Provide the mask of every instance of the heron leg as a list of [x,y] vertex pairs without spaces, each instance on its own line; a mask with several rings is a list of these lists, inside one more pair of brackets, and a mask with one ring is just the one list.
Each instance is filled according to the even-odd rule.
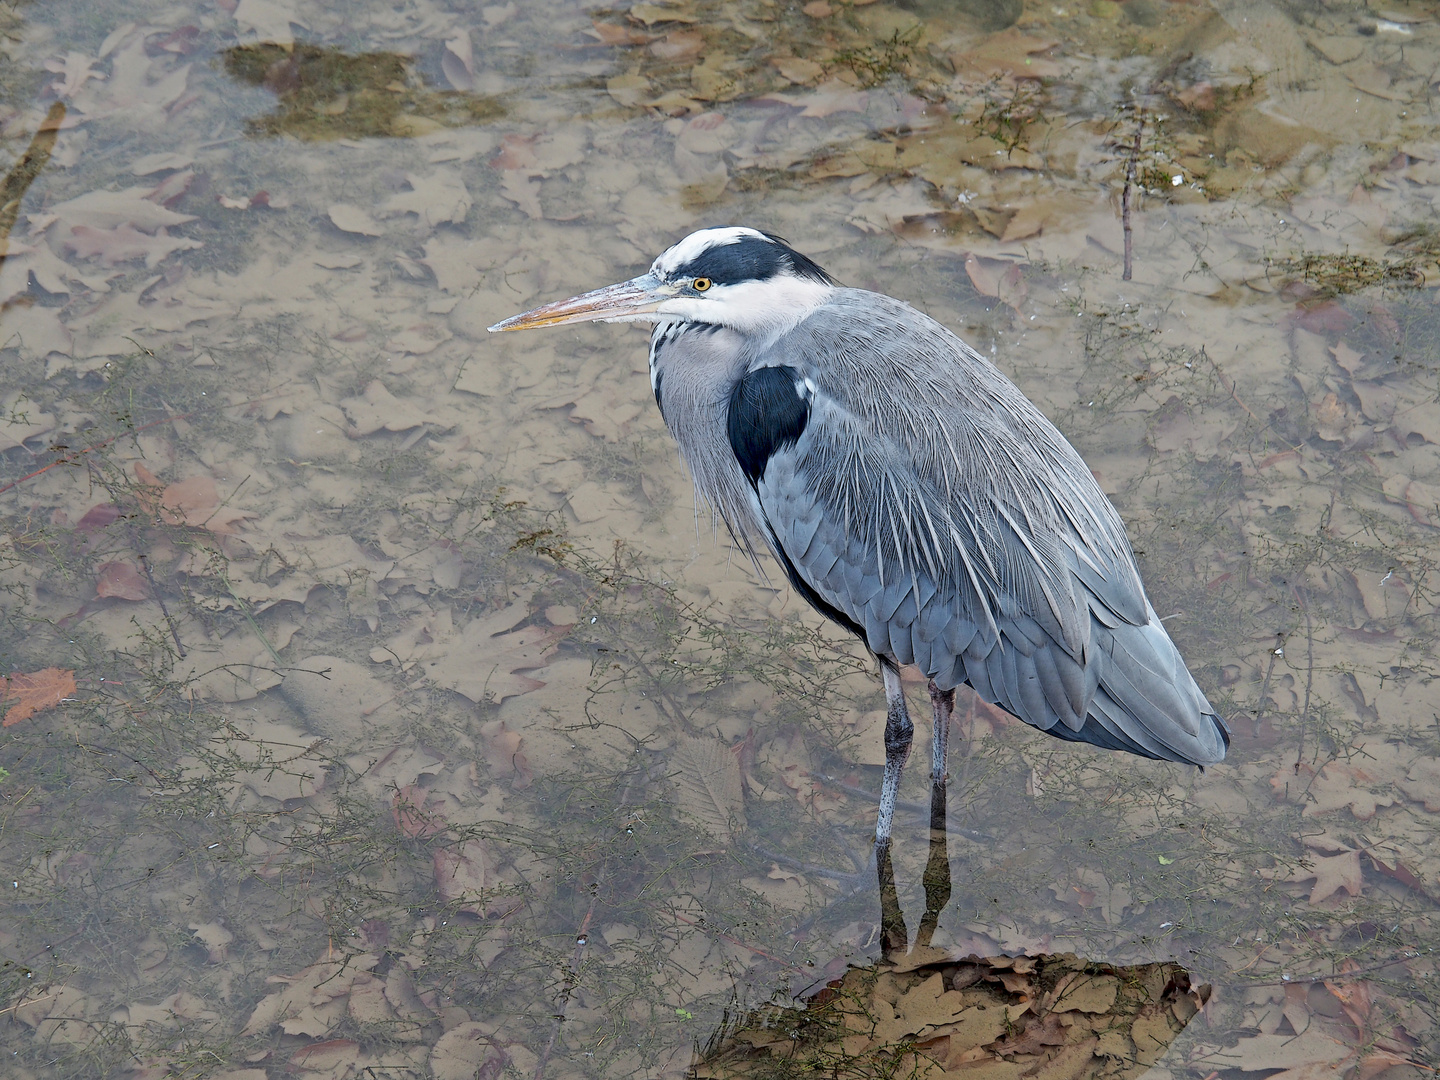
[[928,946],[938,925],[940,915],[951,897],[951,878],[947,842],[947,792],[946,759],[949,727],[954,704],[955,690],[941,691],[931,679],[929,688],[934,714],[934,728],[932,744],[932,757],[929,853],[923,877],[926,906],[916,937],[916,946]]
[[944,784],[946,780],[946,764],[948,748],[948,738],[956,692],[953,688],[945,691],[940,690],[932,678],[928,686],[933,712],[934,723],[932,737],[932,769],[931,776],[932,784]]
[[877,849],[888,849],[891,837],[894,813],[900,778],[909,753],[913,737],[913,724],[908,715],[899,670],[891,663],[882,659],[881,666],[887,702],[887,717],[884,735],[886,761],[875,837]]

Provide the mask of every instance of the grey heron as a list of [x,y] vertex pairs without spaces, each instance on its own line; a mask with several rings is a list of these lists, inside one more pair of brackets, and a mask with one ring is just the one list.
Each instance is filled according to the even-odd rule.
[[913,664],[928,679],[933,708],[932,787],[943,795],[947,733],[956,688],[962,684],[1044,732],[1068,740],[1201,767],[1224,759],[1230,732],[1199,689],[1146,596],[1121,519],[1076,451],[1007,377],[940,323],[888,295],[842,287],[822,268],[779,238],[747,227],[694,231],[660,255],[646,274],[506,319],[488,329],[502,331],[592,321],[652,323],[649,364],[654,397],[701,494],[753,556],[758,542],[769,548],[797,592],[823,614],[856,634],[879,660],[887,702],[885,767],[876,832],[876,846],[887,854],[898,784],[913,738],[899,668]]

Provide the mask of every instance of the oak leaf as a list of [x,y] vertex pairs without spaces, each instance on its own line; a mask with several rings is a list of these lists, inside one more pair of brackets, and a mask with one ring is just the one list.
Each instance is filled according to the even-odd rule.
[[153,236],[136,229],[126,222],[111,229],[107,229],[84,225],[73,226],[63,246],[81,258],[98,258],[103,266],[112,267],[118,263],[144,258],[147,267],[152,268],[175,251],[204,247],[202,242],[180,237],[171,237],[163,227],[157,229]]
[[425,225],[433,227],[445,222],[462,223],[474,203],[457,169],[441,167],[428,177],[407,173],[405,178],[412,190],[392,197],[381,207],[382,213],[392,214],[415,213]]
[[155,188],[151,185],[134,187],[119,191],[93,191],[51,207],[50,212],[73,231],[76,227],[111,229],[124,225],[140,230],[156,230],[197,220],[194,216],[174,212],[149,199]]
[[872,104],[869,93],[832,78],[814,89],[813,93],[801,94],[771,93],[763,96],[758,100],[777,102],[801,108],[800,117],[824,118],[840,112],[866,113]]
[[56,705],[73,696],[77,690],[74,670],[51,667],[27,674],[16,673],[3,680],[3,690],[0,694],[0,700],[12,702],[3,719],[3,726],[8,727],[28,719],[38,712]]
[[516,134],[506,135],[502,140],[500,149],[490,163],[494,168],[504,171],[524,171],[541,169],[534,145],[540,139],[538,135],[524,136]]
[[1348,807],[1355,818],[1362,821],[1369,821],[1381,806],[1394,805],[1396,798],[1371,789],[1392,783],[1402,777],[1380,762],[1355,764],[1333,761],[1323,766],[1318,772],[1307,763],[1301,763],[1297,772],[1293,767],[1282,767],[1271,779],[1271,785],[1278,798],[1303,804],[1302,816],[1308,818]]
[[1298,871],[1287,880],[1300,882],[1314,878],[1314,884],[1309,900],[1312,905],[1327,899],[1342,888],[1351,896],[1360,895],[1363,885],[1363,874],[1359,858],[1360,852],[1351,850],[1332,856],[1311,856],[1311,868]]

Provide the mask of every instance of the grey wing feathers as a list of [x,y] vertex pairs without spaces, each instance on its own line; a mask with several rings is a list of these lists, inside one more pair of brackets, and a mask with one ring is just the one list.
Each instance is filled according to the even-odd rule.
[[872,651],[916,665],[944,689],[967,682],[984,697],[1055,736],[1165,759],[1205,764],[1223,760],[1227,734],[1144,596],[1121,521],[1074,450],[1006,378],[938,324],[889,298],[847,289],[778,342],[774,360],[802,369],[817,385],[809,424],[797,443],[772,456],[755,490],[770,541],[796,583],[864,637]]

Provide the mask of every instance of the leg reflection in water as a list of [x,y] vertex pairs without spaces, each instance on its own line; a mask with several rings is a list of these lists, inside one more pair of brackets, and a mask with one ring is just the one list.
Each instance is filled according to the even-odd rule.
[[[930,946],[941,913],[951,898],[951,879],[947,843],[947,787],[946,764],[949,728],[955,700],[955,690],[940,691],[932,679],[929,689],[934,718],[932,744],[931,790],[929,831],[929,852],[923,879],[926,907],[917,931],[916,947]],[[889,840],[877,843],[876,850],[881,907],[881,947],[885,959],[908,951],[908,934],[896,887]]]
[[[930,687],[934,721],[928,855],[922,879],[926,904],[912,943],[902,911],[888,839],[874,844],[880,896],[880,961],[847,967],[785,1002],[763,1005],[743,1015],[728,1014],[698,1056],[691,1075],[712,1080],[750,1080],[759,1075],[836,1075],[837,1062],[843,1062],[843,1076],[912,1075],[969,1080],[981,1075],[1066,1077],[1072,1080],[1136,1080],[1166,1053],[1172,1040],[1209,1000],[1209,986],[1192,987],[1188,973],[1174,960],[1128,966],[1101,959],[1025,951],[1007,954],[996,941],[989,956],[981,936],[970,936],[964,946],[934,947],[932,940],[952,895],[947,839],[946,738],[956,695]],[[955,823],[954,828],[985,843],[994,840]],[[923,811],[921,804],[896,802],[898,809]],[[968,777],[963,767],[957,784],[963,792]],[[849,897],[869,892],[863,883]]]

